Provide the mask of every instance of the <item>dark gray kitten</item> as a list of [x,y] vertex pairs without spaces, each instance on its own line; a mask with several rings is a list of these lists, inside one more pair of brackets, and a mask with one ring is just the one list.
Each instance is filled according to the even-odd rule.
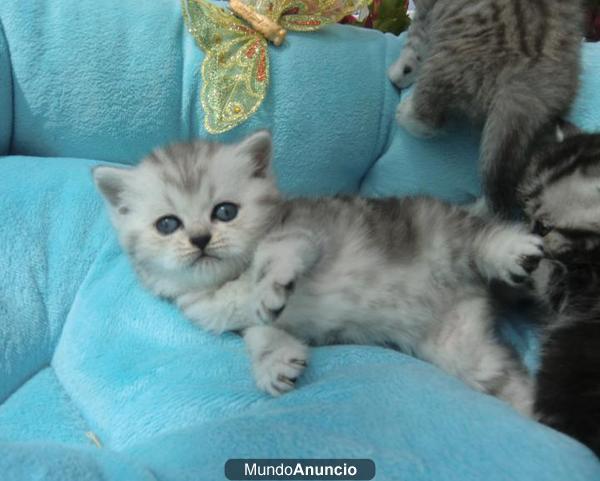
[[525,280],[542,256],[540,238],[515,225],[483,220],[456,208],[430,198],[368,199],[353,197],[283,200],[270,173],[271,139],[267,132],[259,132],[238,144],[228,145],[200,142],[158,150],[134,168],[97,167],[93,176],[107,201],[114,226],[143,283],[156,294],[172,299],[192,321],[215,332],[243,329],[258,387],[275,395],[292,389],[308,358],[307,344],[346,343],[390,345],[433,363],[482,392],[496,395],[528,414],[532,400],[532,382],[512,351],[496,338],[488,282],[497,279],[513,285]]
[[579,0],[416,0],[416,15],[409,30],[407,44],[398,60],[389,70],[390,79],[402,89],[416,81],[414,92],[398,106],[397,117],[399,123],[415,135],[430,136],[441,127],[448,113],[456,111],[484,124],[481,149],[481,166],[486,194],[492,210],[507,217],[515,206],[515,186],[520,178],[527,159],[526,151],[541,128],[563,114],[569,108],[577,89],[580,70],[580,43],[582,38],[583,10]]
[[536,291],[547,309],[546,328],[542,347],[541,366],[537,378],[535,409],[543,422],[576,438],[589,445],[600,457],[600,134],[587,134],[578,131],[571,126],[562,126],[555,141],[545,141],[532,158],[532,162],[519,188],[519,194],[534,231],[544,236],[544,245],[547,256],[534,273]]

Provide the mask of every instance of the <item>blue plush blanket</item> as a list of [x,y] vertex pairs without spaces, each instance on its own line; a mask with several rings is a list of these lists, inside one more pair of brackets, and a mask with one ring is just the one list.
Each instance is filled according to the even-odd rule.
[[[0,155],[0,354],[0,477],[1,481],[55,480],[59,481],[222,480],[224,462],[231,457],[310,458],[373,458],[379,480],[524,480],[591,481],[600,479],[600,463],[581,444],[518,415],[497,399],[477,393],[432,366],[390,350],[371,347],[338,346],[313,349],[311,364],[294,392],[273,400],[255,389],[242,343],[235,335],[213,336],[189,324],[173,307],[149,295],[139,285],[116,240],[91,181],[90,167],[101,161],[133,163],[154,146],[177,139],[205,136],[198,97],[202,54],[184,28],[177,0],[3,0],[0,4]],[[291,34],[285,47],[271,49],[272,83],[266,103],[251,121],[221,138],[234,139],[262,126],[273,129],[277,153],[276,168],[283,189],[293,194],[356,191],[369,195],[429,193],[455,201],[467,201],[477,194],[477,128],[451,124],[441,138],[429,141],[415,140],[395,126],[393,114],[401,95],[386,81],[385,70],[399,52],[403,39],[348,27],[335,26],[315,34]],[[600,47],[584,46],[586,69],[573,118],[584,127],[600,129]],[[535,335],[517,322],[505,326],[527,359],[534,359]]]

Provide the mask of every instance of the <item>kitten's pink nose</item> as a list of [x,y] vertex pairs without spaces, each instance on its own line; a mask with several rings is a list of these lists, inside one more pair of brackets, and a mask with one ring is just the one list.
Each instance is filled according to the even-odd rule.
[[200,249],[204,249],[207,246],[211,239],[211,235],[209,234],[207,235],[203,235],[190,238],[190,240],[191,244],[192,244]]

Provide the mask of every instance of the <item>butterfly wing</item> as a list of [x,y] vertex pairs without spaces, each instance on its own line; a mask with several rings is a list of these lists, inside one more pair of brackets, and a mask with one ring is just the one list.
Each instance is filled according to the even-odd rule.
[[182,6],[183,16],[189,31],[195,39],[199,46],[206,52],[216,45],[228,40],[242,36],[252,31],[239,19],[228,10],[220,8],[207,0],[182,0]]
[[208,132],[215,134],[227,131],[243,122],[258,110],[266,95],[268,86],[268,61],[267,42],[262,36],[251,29],[231,13],[216,6],[205,0],[183,0],[184,17],[190,31],[206,55],[202,65],[202,78],[201,101],[205,114],[205,127]]
[[220,47],[211,49],[207,54],[202,66],[203,85],[201,95],[202,104],[205,111],[205,127],[209,133],[221,133],[229,130],[240,124],[250,117],[260,106],[266,96],[269,78],[268,73],[269,66],[268,61],[267,42],[262,36],[257,35],[250,37],[238,38],[222,43]]
[[325,25],[338,22],[344,17],[353,13],[369,4],[372,0],[284,0],[285,6],[281,13],[281,17],[278,22],[284,28],[297,31],[310,31],[318,29]]

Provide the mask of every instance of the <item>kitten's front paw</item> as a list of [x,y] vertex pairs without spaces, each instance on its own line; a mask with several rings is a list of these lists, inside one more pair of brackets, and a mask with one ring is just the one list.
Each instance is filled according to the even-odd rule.
[[543,239],[537,235],[527,234],[517,230],[508,229],[498,233],[490,242],[488,246],[489,260],[495,272],[493,276],[513,286],[521,285],[530,279],[530,275],[538,266],[544,254],[543,243]]
[[289,279],[277,279],[267,278],[256,286],[256,306],[255,315],[261,323],[266,324],[274,322],[280,315],[283,311],[285,307],[290,294],[292,293],[294,286],[293,280]]
[[399,58],[388,70],[388,76],[393,83],[398,87],[402,89],[406,88],[413,84],[416,79],[419,67],[420,67],[420,57],[410,48],[405,48]]
[[294,283],[298,274],[298,267],[297,263],[280,259],[276,261],[271,259],[266,261],[257,271],[255,292],[256,306],[255,314],[260,322],[264,324],[273,322],[278,318],[285,308],[288,299],[294,288]]
[[290,391],[295,387],[295,383],[297,379],[302,373],[307,365],[308,357],[308,348],[300,342],[290,338],[283,344],[279,345],[273,350],[266,350],[258,355],[255,359],[253,365],[253,370],[256,383],[258,388],[274,396],[278,396]]

